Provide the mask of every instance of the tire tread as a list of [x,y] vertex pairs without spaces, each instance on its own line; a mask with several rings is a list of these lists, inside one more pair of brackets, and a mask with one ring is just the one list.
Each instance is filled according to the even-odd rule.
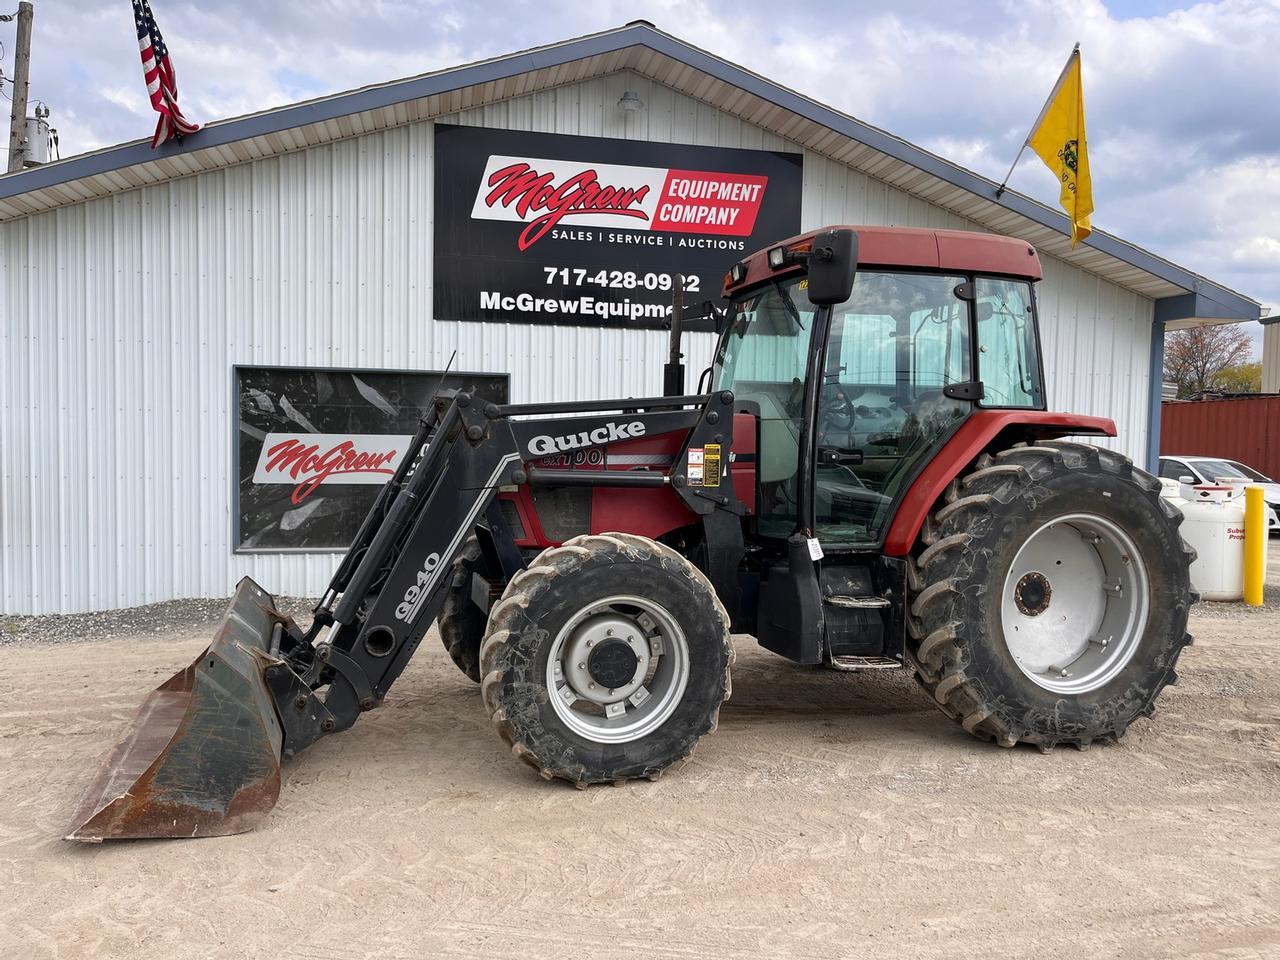
[[[974,533],[992,524],[994,505],[1008,503],[1043,478],[1060,471],[1099,470],[1136,484],[1168,516],[1159,497],[1160,482],[1117,452],[1084,443],[1056,440],[1018,445],[979,458],[968,473],[953,482],[925,523],[920,547],[908,561],[908,653],[917,681],[939,708],[974,736],[1008,747],[1027,741],[1047,753],[1060,743],[1087,749],[1095,740],[1122,738],[1133,717],[1116,716],[1109,726],[1103,723],[1072,736],[1046,736],[1028,727],[1008,726],[993,703],[986,703],[978,686],[965,674],[963,649],[968,637],[967,625],[953,613],[960,587],[949,575],[955,566],[944,561],[955,547],[969,547]],[[1192,642],[1189,633],[1174,642],[1171,658],[1133,714],[1150,717],[1163,687],[1176,683],[1175,663],[1182,649]],[[1188,566],[1196,554],[1181,540],[1183,557]],[[1169,518],[1174,527],[1182,520]]]
[[[721,704],[731,696],[731,668],[735,658],[729,632],[729,616],[705,575],[686,558],[667,545],[629,533],[609,533],[577,536],[561,546],[544,551],[529,568],[515,575],[491,612],[487,636],[481,648],[482,700],[496,730],[518,758],[536,769],[543,778],[564,780],[582,788],[594,783],[618,783],[638,779],[655,780],[673,765],[687,763],[701,738],[717,729]],[[521,735],[501,705],[504,676],[511,657],[519,655],[511,638],[522,630],[523,613],[587,563],[626,562],[636,560],[655,560],[669,572],[688,577],[697,592],[703,593],[717,622],[725,656],[722,693],[705,725],[688,736],[679,754],[666,764],[623,775],[597,777],[566,756],[539,756],[536,745]]]

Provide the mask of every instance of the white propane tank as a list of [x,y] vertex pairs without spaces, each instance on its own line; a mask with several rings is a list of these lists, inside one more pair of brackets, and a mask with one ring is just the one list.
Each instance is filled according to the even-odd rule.
[[1243,598],[1244,576],[1245,505],[1242,488],[1226,485],[1199,485],[1181,484],[1180,506],[1185,518],[1180,530],[1183,537],[1197,552],[1197,559],[1191,564],[1190,575],[1192,584],[1203,600],[1239,600]]

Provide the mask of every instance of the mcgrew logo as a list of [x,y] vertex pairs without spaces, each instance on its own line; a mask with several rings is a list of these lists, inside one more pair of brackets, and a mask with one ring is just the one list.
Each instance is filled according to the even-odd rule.
[[323,484],[383,484],[394,472],[399,453],[411,438],[391,435],[270,434],[263,443],[254,477],[254,483],[267,484],[285,483],[295,485],[290,498],[293,504],[299,504]]
[[579,449],[584,447],[603,445],[613,442],[637,438],[645,435],[645,424],[639,420],[621,424],[612,422],[595,429],[574,434],[557,436],[547,435],[537,435],[530,440],[528,449],[532,455],[543,456]]
[[516,243],[522,252],[552,232],[564,222],[633,231],[651,231],[745,237],[751,234],[765,194],[768,178],[760,175],[710,171],[696,171],[540,158],[489,155],[473,205],[472,218],[524,223]]
[[518,249],[524,250],[543,237],[565,217],[574,214],[604,213],[648,220],[648,215],[644,210],[634,209],[651,190],[648,184],[635,189],[601,184],[594,169],[588,168],[558,183],[553,172],[539,172],[523,161],[497,170],[487,178],[486,185],[491,188],[484,201],[486,206],[513,207],[521,220],[532,217],[518,239]]

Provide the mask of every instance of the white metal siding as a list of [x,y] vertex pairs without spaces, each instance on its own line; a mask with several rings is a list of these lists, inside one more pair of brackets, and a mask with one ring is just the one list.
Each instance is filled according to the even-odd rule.
[[1280,392],[1280,324],[1272,323],[1264,326],[1261,389],[1263,393]]
[[[440,369],[456,348],[461,369],[510,371],[514,401],[534,401],[638,395],[659,390],[666,336],[659,332],[450,322],[432,318],[432,122],[421,122],[139,189],[0,224],[0,608],[9,613],[84,611],[195,596],[225,596],[246,573],[279,594],[315,594],[324,588],[336,560],[332,554],[232,555],[233,420],[231,366],[240,363]],[[1040,307],[1051,401],[1056,408],[1112,416],[1121,428],[1119,447],[1136,458],[1145,450],[1151,300],[1048,257]],[[450,122],[531,130],[758,149],[800,149],[769,133],[635,74],[618,74],[452,115]],[[839,222],[974,229],[966,220],[813,152],[805,152],[803,227]],[[697,333],[687,347],[691,380],[709,360],[713,337]],[[627,88],[638,91],[647,108],[636,115],[617,110],[616,101]]]

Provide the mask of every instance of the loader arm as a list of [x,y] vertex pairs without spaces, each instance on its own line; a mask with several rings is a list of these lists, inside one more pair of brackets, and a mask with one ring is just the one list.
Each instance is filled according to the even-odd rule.
[[521,459],[508,421],[487,419],[466,394],[459,394],[440,412],[434,434],[388,508],[332,611],[333,624],[326,640],[315,649],[320,660],[329,657],[329,672],[334,681],[325,702],[338,730],[349,728],[361,711],[375,708],[402,671],[443,604],[442,583],[465,539],[493,499],[499,486],[522,482]]
[[[723,594],[735,595],[741,536],[731,485],[689,484],[687,449],[720,442],[726,464],[731,448],[732,394],[708,396],[650,398],[620,401],[501,406],[477,404],[465,393],[437,406],[435,431],[406,475],[345,583],[336,576],[328,594],[342,593],[334,606],[317,608],[317,620],[333,622],[328,638],[317,646],[298,644],[303,669],[312,653],[325,665],[311,677],[333,680],[324,704],[337,731],[348,728],[360,713],[380,704],[443,606],[446,576],[468,536],[488,510],[500,487],[527,484],[549,486],[583,484],[598,487],[672,487],[694,515],[701,518],[715,559],[709,574]],[[526,469],[523,461],[567,436],[599,446],[631,438],[637,431],[650,435],[680,431],[685,439],[672,471],[601,471],[589,473]],[[328,730],[299,731],[286,756]],[[510,543],[512,534],[490,515],[490,533]],[[599,412],[624,405],[632,411],[621,416]],[[556,419],[516,419],[512,418],[556,415]]]

